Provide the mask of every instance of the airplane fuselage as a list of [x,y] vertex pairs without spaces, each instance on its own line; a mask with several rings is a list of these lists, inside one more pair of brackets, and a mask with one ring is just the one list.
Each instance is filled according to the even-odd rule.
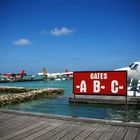
[[118,69],[114,69],[118,71],[123,70],[127,71],[128,76],[128,80],[131,80],[132,79],[136,81],[140,80],[140,61],[136,61],[138,62],[133,62],[132,64],[127,67],[120,68]]

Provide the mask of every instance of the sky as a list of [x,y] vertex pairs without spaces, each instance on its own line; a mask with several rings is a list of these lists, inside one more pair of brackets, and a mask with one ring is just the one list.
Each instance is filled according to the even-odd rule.
[[70,71],[83,71],[106,70],[111,70],[122,67],[127,66],[134,61],[140,60],[140,0],[0,0],[0,73],[14,73],[19,72],[23,69],[25,69],[27,73],[35,73],[42,72],[42,68],[45,66],[48,72],[63,72],[66,68]]

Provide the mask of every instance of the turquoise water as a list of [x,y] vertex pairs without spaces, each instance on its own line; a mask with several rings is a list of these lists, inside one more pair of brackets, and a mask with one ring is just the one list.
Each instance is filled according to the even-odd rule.
[[[65,92],[64,91],[64,95],[58,97],[52,98],[45,98],[37,100],[34,100],[17,104],[7,105],[0,108],[16,110],[21,111],[45,113],[49,114],[60,115],[70,116],[83,117],[94,118],[101,119],[114,120],[118,120],[125,121],[126,119],[125,106],[121,105],[106,105],[90,104],[76,103],[76,106],[74,106],[74,104],[69,102],[68,98],[72,95],[73,89],[73,81],[72,80],[68,80],[64,81],[50,81],[46,82],[42,81],[26,82],[0,83],[0,86],[14,86],[21,87],[40,88],[52,87],[57,88],[64,88]],[[137,106],[128,106],[127,119],[129,121],[131,121],[140,122],[140,108]]]

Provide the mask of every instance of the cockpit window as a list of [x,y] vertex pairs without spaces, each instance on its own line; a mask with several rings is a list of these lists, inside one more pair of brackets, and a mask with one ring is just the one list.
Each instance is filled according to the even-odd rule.
[[133,63],[128,66],[131,68],[132,68],[135,63]]
[[136,70],[138,68],[138,64],[136,64],[130,68],[133,70]]

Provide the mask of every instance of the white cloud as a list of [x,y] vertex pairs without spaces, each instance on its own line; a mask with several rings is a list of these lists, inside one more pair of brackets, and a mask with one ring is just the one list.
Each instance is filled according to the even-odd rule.
[[17,46],[21,46],[30,45],[32,43],[27,39],[24,38],[17,40],[12,43]]
[[53,36],[59,36],[72,34],[72,33],[76,30],[65,27],[59,28],[55,27],[55,28],[49,31],[42,30],[40,33],[41,35],[45,35],[49,34]]
[[57,27],[52,30],[50,32],[51,35],[56,36],[68,35],[74,32],[74,29],[70,29],[66,27],[58,28]]

